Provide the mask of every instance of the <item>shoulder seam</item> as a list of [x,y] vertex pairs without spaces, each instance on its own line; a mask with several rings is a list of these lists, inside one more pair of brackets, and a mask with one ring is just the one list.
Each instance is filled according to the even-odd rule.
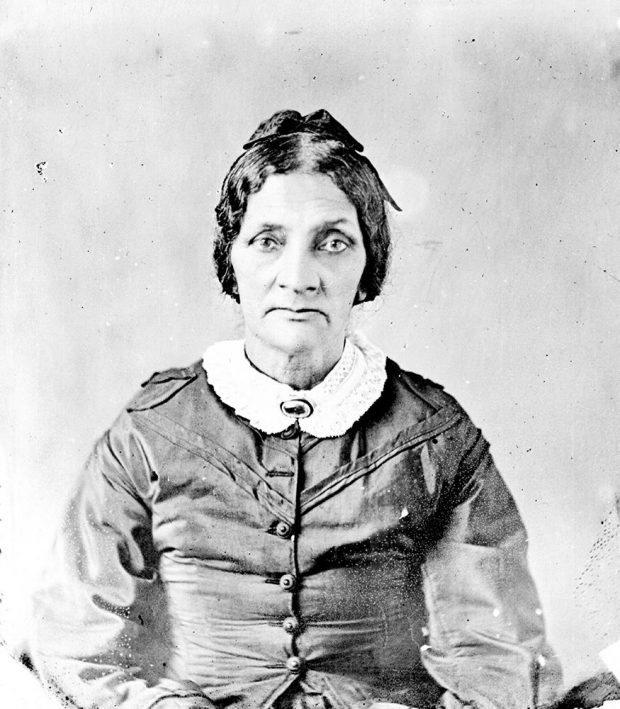
[[141,383],[141,387],[145,388],[150,384],[161,384],[173,380],[179,380],[193,378],[197,376],[196,370],[202,366],[202,360],[199,360],[184,368],[170,368],[166,370],[154,372],[148,379]]
[[[388,360],[391,368],[393,368],[395,378],[407,389],[416,396],[423,400],[427,404],[437,410],[454,404],[454,399],[445,391],[443,386],[414,372],[403,370],[397,363],[392,360]],[[419,381],[419,386],[415,385]]]
[[141,388],[126,407],[127,412],[140,411],[154,408],[166,402],[175,396],[186,386],[198,378],[201,367],[201,359],[199,361],[185,368],[175,368],[155,373],[141,385]]

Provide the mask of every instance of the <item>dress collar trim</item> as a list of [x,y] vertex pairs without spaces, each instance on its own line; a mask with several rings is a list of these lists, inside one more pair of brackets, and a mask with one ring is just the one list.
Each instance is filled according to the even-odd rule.
[[382,393],[386,379],[386,355],[358,331],[346,337],[343,353],[337,364],[319,384],[308,390],[296,390],[265,375],[252,366],[245,355],[243,340],[221,341],[210,346],[204,354],[203,365],[209,382],[221,400],[256,428],[269,435],[280,433],[289,428],[294,420],[282,412],[281,404],[293,400],[305,399],[311,405],[312,413],[305,418],[298,419],[301,430],[319,438],[340,437],[367,411]]

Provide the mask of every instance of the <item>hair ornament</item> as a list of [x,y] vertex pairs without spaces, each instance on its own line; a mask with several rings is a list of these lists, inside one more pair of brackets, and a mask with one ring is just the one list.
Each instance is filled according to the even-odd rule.
[[[243,147],[246,150],[259,143],[267,142],[276,138],[293,134],[304,133],[314,134],[328,140],[334,140],[339,142],[347,149],[360,153],[364,150],[363,145],[356,140],[343,125],[339,122],[325,109],[320,109],[304,116],[296,110],[285,110],[279,111],[261,123]],[[365,156],[359,155],[359,160],[366,163],[369,168],[375,175],[383,193],[383,197],[396,211],[402,211],[388,191],[371,162]]]
[[304,116],[296,110],[281,110],[260,124],[248,141],[242,146],[246,150],[258,142],[296,133],[312,133],[327,139],[339,141],[347,148],[359,152],[363,151],[363,147],[326,109],[320,109]]

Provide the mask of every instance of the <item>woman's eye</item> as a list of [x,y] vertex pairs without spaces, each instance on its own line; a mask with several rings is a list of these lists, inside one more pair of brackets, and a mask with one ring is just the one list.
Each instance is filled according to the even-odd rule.
[[253,240],[252,244],[259,248],[260,250],[265,251],[270,251],[274,250],[278,247],[279,243],[277,239],[270,235],[262,235]]
[[326,251],[333,253],[338,253],[343,251],[348,248],[348,243],[342,239],[338,238],[330,238],[321,243],[320,249]]

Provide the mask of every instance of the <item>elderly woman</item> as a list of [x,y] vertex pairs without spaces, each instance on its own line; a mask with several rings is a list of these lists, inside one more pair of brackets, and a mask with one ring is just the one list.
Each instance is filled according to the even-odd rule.
[[244,324],[244,340],[215,343],[195,365],[154,374],[96,446],[70,502],[49,578],[36,599],[38,622],[32,657],[41,677],[79,707],[155,709],[288,709],[381,707],[527,709],[550,702],[558,672],[546,645],[538,598],[526,564],[526,535],[514,502],[492,461],[487,443],[456,401],[435,384],[401,368],[360,334],[347,331],[353,306],[376,298],[384,282],[391,243],[385,203],[397,208],[359,143],[324,109],[306,116],[283,110],[259,126],[225,178],[217,211],[215,264],[224,292],[239,302]]

